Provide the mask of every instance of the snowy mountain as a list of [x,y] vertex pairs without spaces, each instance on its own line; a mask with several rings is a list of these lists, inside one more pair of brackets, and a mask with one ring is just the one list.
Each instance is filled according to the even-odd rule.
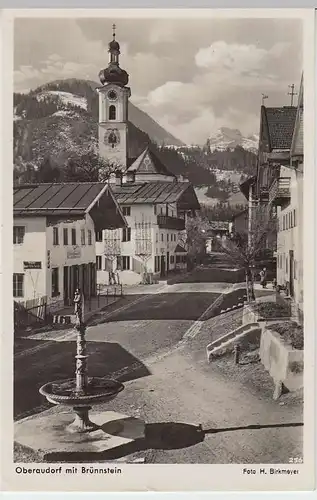
[[258,149],[258,145],[259,137],[255,134],[248,137],[244,137],[238,129],[231,129],[226,127],[222,127],[211,135],[208,140],[208,145],[211,152],[216,150],[220,151],[224,151],[228,149],[233,150],[235,147],[240,146],[244,148],[245,150],[254,152],[256,153]]

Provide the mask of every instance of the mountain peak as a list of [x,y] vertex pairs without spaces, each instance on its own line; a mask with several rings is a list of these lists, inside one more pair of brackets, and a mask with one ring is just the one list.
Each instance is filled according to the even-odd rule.
[[239,129],[234,129],[227,127],[221,127],[211,134],[208,140],[211,152],[215,150],[223,151],[227,149],[233,150],[235,147],[240,146],[249,151],[257,152],[258,146],[258,136],[254,134],[247,137],[243,136]]

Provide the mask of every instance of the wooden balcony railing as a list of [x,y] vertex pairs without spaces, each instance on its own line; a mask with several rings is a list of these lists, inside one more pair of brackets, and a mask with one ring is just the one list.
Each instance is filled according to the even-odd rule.
[[158,215],[157,218],[157,223],[160,229],[165,229],[178,230],[180,231],[185,229],[185,220],[180,218],[173,217],[164,215]]
[[279,206],[283,204],[289,200],[291,196],[290,186],[291,184],[291,177],[281,177],[276,179],[275,179],[271,185],[269,192],[269,202]]

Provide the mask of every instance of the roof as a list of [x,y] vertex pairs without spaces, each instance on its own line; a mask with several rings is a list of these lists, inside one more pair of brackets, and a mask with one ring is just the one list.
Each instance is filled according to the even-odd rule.
[[243,182],[239,185],[239,188],[242,193],[245,197],[247,200],[249,197],[249,189],[250,185],[254,185],[256,182],[256,176],[252,176],[248,178]]
[[83,216],[88,213],[95,215],[98,206],[97,202],[102,199],[102,208],[105,227],[122,227],[126,225],[125,219],[117,202],[108,184],[96,182],[77,183],[72,182],[70,183],[45,183],[18,185],[13,187],[13,208],[15,216]]
[[295,122],[297,109],[296,107],[287,106],[283,107],[264,107],[266,115],[271,149],[290,149],[291,147],[292,140]]
[[117,200],[120,205],[145,204],[162,204],[178,202],[182,198],[186,197],[190,208],[199,210],[200,206],[194,190],[191,184],[187,182],[160,182],[130,183],[125,183],[120,186],[113,186],[113,190]]
[[173,253],[187,253],[186,249],[185,249],[179,244],[178,243],[175,249],[175,252]]
[[152,152],[148,146],[138,157],[129,167],[127,171],[130,172],[132,171],[137,173],[148,174],[158,174],[175,177],[176,176],[167,169],[167,168],[153,151]]
[[236,221],[234,220],[236,219],[242,215],[245,214],[247,215],[248,213],[248,208],[244,208],[246,209],[240,211],[234,215],[232,217],[232,221]]
[[303,133],[304,123],[303,125],[304,120],[304,116],[303,91],[304,93],[303,84],[303,77],[302,75],[299,94],[297,112],[295,124],[293,137],[292,141],[291,154],[293,156],[303,156],[304,152],[304,142]]

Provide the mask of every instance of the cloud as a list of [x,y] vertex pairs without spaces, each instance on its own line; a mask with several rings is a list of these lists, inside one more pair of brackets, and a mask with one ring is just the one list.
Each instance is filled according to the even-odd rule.
[[[288,105],[288,84],[299,82],[301,70],[301,22],[297,20],[267,19],[201,19],[196,20],[164,19],[121,19],[118,23],[118,37],[121,48],[120,64],[130,75],[131,101],[145,111],[163,126],[185,142],[204,142],[215,127],[226,126],[240,129],[243,134],[258,133],[261,98],[262,92],[269,94],[268,105]],[[98,81],[98,72],[108,64],[107,44],[111,36],[112,19],[32,19],[15,20],[15,90],[34,88],[42,84],[56,79],[74,77]]]

